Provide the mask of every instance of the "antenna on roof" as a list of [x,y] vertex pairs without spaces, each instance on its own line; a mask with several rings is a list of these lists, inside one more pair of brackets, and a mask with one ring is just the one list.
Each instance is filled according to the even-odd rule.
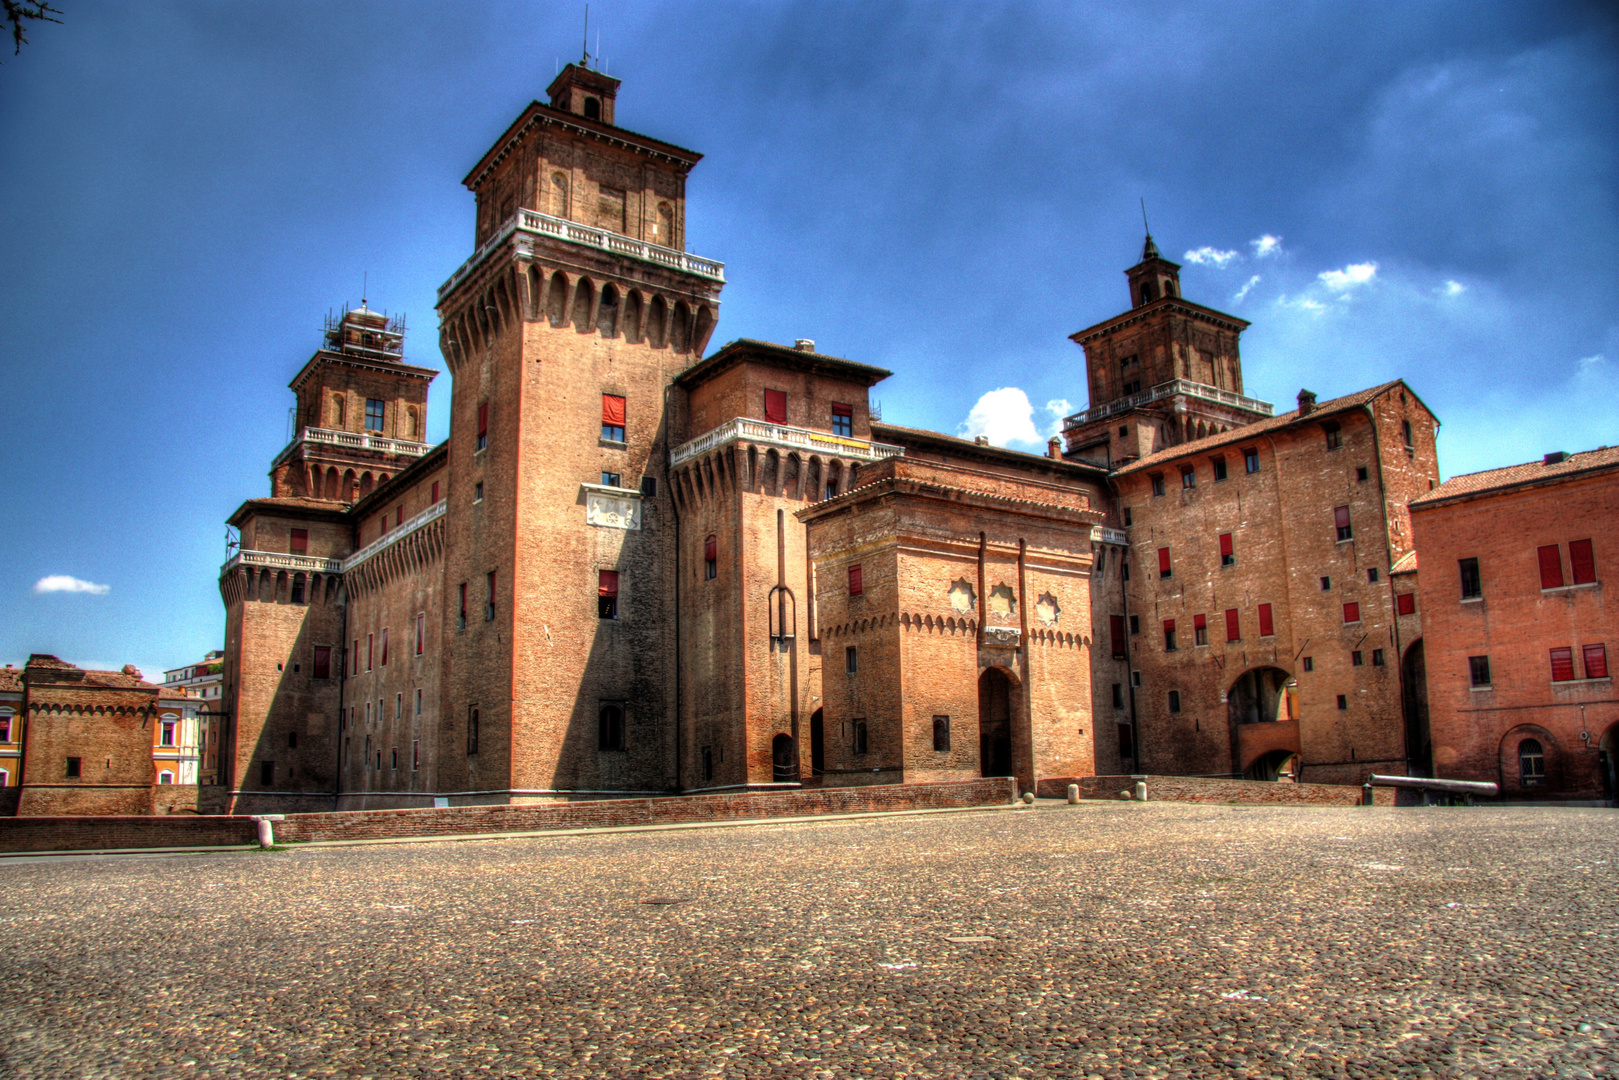
[[368,272],[363,272],[362,297],[362,310],[367,310],[367,301],[366,296],[368,293]]
[[1144,226],[1145,231],[1150,235],[1150,225],[1148,225],[1147,215],[1145,210],[1144,197],[1141,197],[1140,200]]
[[588,49],[588,26],[589,6],[588,1],[585,5],[584,25],[584,29],[581,64],[582,67],[588,67],[590,56]]

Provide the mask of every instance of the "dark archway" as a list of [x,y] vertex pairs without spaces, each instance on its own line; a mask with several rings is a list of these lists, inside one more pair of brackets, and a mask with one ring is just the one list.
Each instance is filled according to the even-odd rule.
[[773,780],[778,783],[797,782],[799,773],[796,750],[793,738],[787,734],[778,734],[772,741]]
[[1300,752],[1296,721],[1298,717],[1296,683],[1289,673],[1279,668],[1266,666],[1243,672],[1229,687],[1226,695],[1231,758],[1230,776],[1248,776],[1253,768],[1263,767],[1262,760],[1277,750]]
[[1012,726],[1011,722],[1012,682],[1004,671],[994,667],[984,670],[979,681],[980,774],[985,777],[1012,776]]
[[1401,663],[1401,693],[1409,773],[1414,776],[1433,777],[1432,745],[1425,668],[1425,650],[1423,640],[1419,638],[1408,647]]
[[1232,684],[1227,696],[1229,719],[1234,725],[1294,719],[1290,716],[1287,689],[1292,677],[1282,669],[1271,667],[1262,667],[1245,672]]
[[811,754],[811,764],[812,776],[818,777],[824,775],[825,765],[825,756],[823,710],[817,709],[812,715],[810,722]]
[[1291,750],[1277,749],[1268,752],[1255,759],[1244,772],[1244,778],[1251,780],[1271,782],[1280,781],[1292,781],[1296,778],[1300,762],[1300,756]]
[[1619,723],[1614,723],[1608,727],[1598,742],[1598,765],[1605,798],[1610,805],[1619,805]]

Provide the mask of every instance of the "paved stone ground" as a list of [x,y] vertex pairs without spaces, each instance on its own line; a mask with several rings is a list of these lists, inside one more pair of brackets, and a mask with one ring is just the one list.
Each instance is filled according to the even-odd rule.
[[1438,1077],[1619,1076],[1619,812],[1597,810],[1256,808],[1102,804],[746,827],[252,853],[0,862],[0,1075],[25,1078],[584,1077]]

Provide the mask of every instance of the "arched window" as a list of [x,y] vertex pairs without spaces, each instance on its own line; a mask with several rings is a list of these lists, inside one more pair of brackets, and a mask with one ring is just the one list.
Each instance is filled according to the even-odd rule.
[[1141,290],[1141,303],[1144,305],[1150,303],[1157,298],[1156,288],[1150,283],[1143,283]]
[[1545,785],[1545,759],[1541,744],[1536,739],[1526,739],[1519,743],[1518,751],[1521,784],[1525,787]]
[[604,751],[622,751],[626,749],[626,730],[624,709],[621,704],[609,703],[601,706],[599,713],[599,748]]
[[172,785],[174,782],[174,773],[167,770],[159,772],[158,781],[159,785]]
[[584,114],[586,118],[596,120],[600,119],[600,103],[598,99],[594,97],[586,97],[584,101]]

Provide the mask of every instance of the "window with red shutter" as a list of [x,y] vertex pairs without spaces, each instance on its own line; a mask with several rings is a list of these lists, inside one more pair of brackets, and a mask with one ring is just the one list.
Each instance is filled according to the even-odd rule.
[[1608,673],[1605,644],[1593,644],[1582,647],[1586,679],[1608,678]]
[[863,588],[862,568],[859,563],[849,567],[848,573],[849,587],[849,595],[854,596],[863,594]]
[[602,439],[619,442],[626,441],[627,413],[626,398],[618,395],[602,394]]
[[619,595],[619,573],[615,570],[599,570],[598,601],[598,616],[603,619],[617,619],[617,603]]
[[1224,566],[1234,565],[1235,560],[1232,534],[1228,533],[1219,535],[1221,562]]
[[425,629],[425,613],[419,613],[416,620],[416,630],[415,653],[418,655],[422,655],[424,651]]
[[1258,605],[1259,633],[1261,637],[1274,636],[1272,605],[1267,603]]
[[374,647],[375,643],[375,634],[367,634],[367,657],[366,670],[371,671],[374,667],[375,651]]
[[765,409],[765,417],[768,423],[787,424],[787,395],[785,391],[765,389],[764,393]]
[[1553,681],[1572,681],[1575,677],[1573,661],[1573,652],[1571,647],[1560,647],[1549,650]]
[[1336,536],[1337,541],[1346,541],[1352,539],[1352,533],[1350,511],[1349,506],[1339,506],[1334,509]]
[[1360,621],[1359,605],[1355,602],[1343,604],[1343,621],[1346,623],[1355,623]]
[[1397,594],[1397,613],[1402,616],[1415,614],[1416,609],[1416,598],[1414,593]]
[[439,501],[440,483],[435,480],[431,485],[431,504],[435,505]]
[[1540,576],[1540,588],[1544,590],[1562,587],[1564,583],[1563,579],[1559,545],[1538,546],[1537,552]]
[[1125,642],[1126,638],[1125,627],[1125,617],[1121,615],[1110,615],[1109,623],[1112,658],[1117,659],[1126,659]]
[[1569,542],[1569,554],[1572,573],[1572,583],[1576,585],[1594,583],[1597,579],[1594,561],[1594,552],[1592,539],[1583,539]]
[[331,668],[331,646],[315,646],[313,652],[313,678],[324,679],[330,678]]
[[293,528],[290,535],[290,548],[292,554],[301,555],[306,555],[308,550],[308,530]]
[[1226,638],[1229,643],[1241,640],[1240,629],[1240,617],[1238,609],[1229,609],[1225,610]]
[[1208,644],[1207,632],[1207,623],[1206,616],[1202,614],[1198,614],[1194,616],[1194,639],[1196,645],[1204,645]]
[[1170,577],[1172,573],[1171,566],[1170,548],[1166,547],[1157,549],[1160,578],[1166,578]]
[[710,580],[717,578],[717,538],[714,534],[705,538],[704,547],[704,571],[705,579]]
[[359,639],[354,639],[351,655],[350,671],[351,675],[357,675],[359,672]]
[[476,449],[480,451],[486,449],[488,444],[488,405],[485,403],[478,406],[478,424]]

